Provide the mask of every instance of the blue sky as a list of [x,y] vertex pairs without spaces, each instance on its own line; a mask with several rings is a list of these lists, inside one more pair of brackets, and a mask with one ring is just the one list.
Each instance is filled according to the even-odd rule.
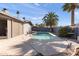
[[[61,3],[51,3],[53,4],[49,3],[43,3],[45,4],[39,3],[25,3],[27,4],[19,3],[14,4],[16,3],[10,3],[4,4],[6,3],[1,3],[0,6],[0,10],[2,10],[2,8],[7,8],[9,12],[10,15],[12,16],[16,16],[16,11],[19,10],[20,12],[20,18],[25,17],[26,17],[27,20],[29,20],[34,24],[38,23],[38,24],[42,23],[42,19],[46,13],[47,14],[49,12],[55,12],[59,17],[58,25],[61,26],[66,25],[70,25],[70,13],[64,12],[63,12],[62,8],[63,4]],[[79,11],[77,10],[75,10],[75,23],[79,23]]]

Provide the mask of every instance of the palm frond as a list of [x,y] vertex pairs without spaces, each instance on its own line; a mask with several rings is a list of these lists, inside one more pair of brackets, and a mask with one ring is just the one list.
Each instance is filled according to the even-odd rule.
[[75,11],[76,7],[78,9],[79,8],[79,4],[77,3],[67,3],[62,6],[63,11],[71,12],[74,8]]
[[55,25],[53,26],[57,25],[58,20],[58,16],[57,13],[56,15],[54,11],[53,13],[51,12],[47,14],[42,18],[44,19],[42,19],[47,26],[49,25],[50,26]]

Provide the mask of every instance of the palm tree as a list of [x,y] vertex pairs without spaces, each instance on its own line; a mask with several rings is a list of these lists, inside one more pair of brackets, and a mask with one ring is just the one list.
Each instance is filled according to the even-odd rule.
[[5,8],[3,8],[2,11],[4,12],[8,9]]
[[50,32],[52,27],[52,26],[56,26],[58,23],[58,15],[57,15],[53,12],[54,13],[51,12],[47,14],[43,17],[42,21],[43,20],[46,25],[46,26],[50,26]]
[[38,25],[40,26],[38,27],[44,27],[46,25],[42,23]]
[[23,17],[24,22],[25,21],[25,17]]
[[39,24],[35,24],[36,27],[39,27]]
[[8,9],[7,8],[3,8],[1,11],[3,12],[1,13],[8,15],[9,13],[8,14]]
[[72,28],[75,24],[74,21],[75,17],[73,16],[75,16],[74,11],[75,13],[75,9],[79,8],[79,5],[76,3],[67,3],[65,4],[64,4],[62,8],[63,8],[63,11],[71,12],[71,26]]
[[19,18],[20,11],[19,13],[18,9],[16,13],[17,14],[17,18]]

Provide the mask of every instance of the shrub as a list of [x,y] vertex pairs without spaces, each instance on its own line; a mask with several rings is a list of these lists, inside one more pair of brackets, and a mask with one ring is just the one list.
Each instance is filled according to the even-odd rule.
[[70,34],[72,32],[72,29],[69,27],[62,27],[59,31],[59,36],[67,36],[69,32]]

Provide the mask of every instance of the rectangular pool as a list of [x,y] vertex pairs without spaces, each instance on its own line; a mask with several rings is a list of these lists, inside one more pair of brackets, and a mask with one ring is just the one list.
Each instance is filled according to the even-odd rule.
[[37,33],[33,33],[32,36],[33,34],[32,39],[41,40],[54,40],[56,37],[57,36],[49,32],[35,32]]

